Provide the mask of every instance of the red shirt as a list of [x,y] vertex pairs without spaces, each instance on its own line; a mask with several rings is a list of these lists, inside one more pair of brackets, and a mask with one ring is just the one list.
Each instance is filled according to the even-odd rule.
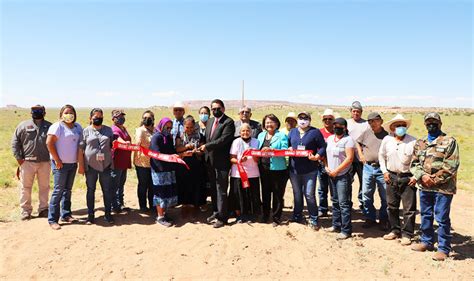
[[334,134],[329,132],[324,128],[321,128],[320,131],[323,136],[325,141],[327,142],[327,138],[332,135]]
[[[131,167],[131,156],[132,152],[124,150],[116,149],[113,154],[114,162],[114,169],[123,170],[130,169]],[[118,139],[119,137],[123,139],[125,141],[130,141],[131,143],[131,137],[128,133],[125,127],[123,132],[118,126],[112,125],[112,129],[114,136],[114,140]]]

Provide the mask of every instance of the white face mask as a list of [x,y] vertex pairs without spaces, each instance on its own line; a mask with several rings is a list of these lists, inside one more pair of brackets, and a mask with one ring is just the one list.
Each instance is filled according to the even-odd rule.
[[310,125],[310,121],[308,120],[304,120],[298,119],[298,126],[303,129],[304,129]]

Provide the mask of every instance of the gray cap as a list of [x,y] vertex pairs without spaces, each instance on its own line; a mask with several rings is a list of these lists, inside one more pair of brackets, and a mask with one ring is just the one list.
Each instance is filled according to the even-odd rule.
[[299,112],[297,116],[299,117],[301,115],[306,115],[311,121],[311,114],[309,112],[305,111],[300,111],[302,112]]
[[351,109],[355,109],[362,110],[362,106],[360,102],[358,101],[354,101],[351,106]]
[[426,121],[426,120],[431,118],[434,119],[435,119],[441,122],[441,118],[439,114],[435,112],[431,112],[427,113],[424,117],[424,121]]
[[368,116],[368,121],[373,120],[378,118],[382,119],[381,115],[377,112],[371,112]]

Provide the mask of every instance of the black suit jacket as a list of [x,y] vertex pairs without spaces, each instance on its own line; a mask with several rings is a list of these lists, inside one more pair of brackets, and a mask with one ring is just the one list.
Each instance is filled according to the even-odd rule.
[[233,119],[224,114],[220,119],[213,135],[211,139],[211,131],[215,121],[215,117],[213,117],[207,122],[206,129],[206,155],[205,153],[206,160],[213,168],[222,169],[230,169],[231,164],[230,161],[230,148],[234,139],[235,126]]

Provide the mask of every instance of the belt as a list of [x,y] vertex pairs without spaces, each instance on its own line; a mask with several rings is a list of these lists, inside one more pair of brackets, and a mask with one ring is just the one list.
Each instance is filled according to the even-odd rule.
[[380,167],[380,165],[378,161],[368,161],[365,163],[373,167]]
[[398,177],[411,177],[412,175],[412,173],[408,172],[397,172],[389,171],[388,169],[388,172],[392,174],[397,176]]

